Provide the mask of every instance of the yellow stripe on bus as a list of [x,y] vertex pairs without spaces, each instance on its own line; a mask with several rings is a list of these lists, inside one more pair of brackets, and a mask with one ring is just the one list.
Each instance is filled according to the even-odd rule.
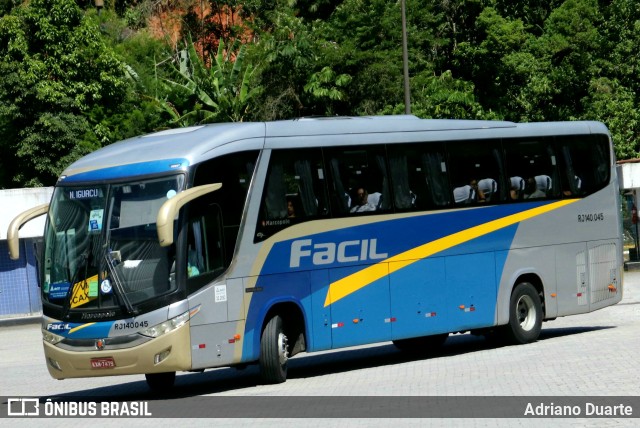
[[88,323],[81,325],[69,330],[69,334],[73,333],[77,331],[90,326],[96,323],[94,322],[92,323]]
[[577,199],[570,199],[556,202],[514,214],[463,230],[401,253],[377,263],[330,284],[324,305],[328,306],[372,283],[379,279],[420,260],[453,247],[498,230],[549,212],[577,201]]

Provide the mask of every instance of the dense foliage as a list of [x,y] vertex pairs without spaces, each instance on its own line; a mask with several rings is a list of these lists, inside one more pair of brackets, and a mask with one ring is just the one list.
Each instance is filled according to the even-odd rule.
[[[118,140],[162,128],[206,122],[279,119],[312,115],[353,115],[402,114],[405,110],[403,89],[400,0],[248,0],[204,1],[182,0],[108,0],[98,14],[91,1],[55,0],[2,0],[0,10],[0,188],[51,185],[65,166],[85,153]],[[635,0],[406,0],[412,114],[425,118],[465,118],[522,121],[598,119],[608,125],[614,137],[618,158],[640,156],[640,11]]]

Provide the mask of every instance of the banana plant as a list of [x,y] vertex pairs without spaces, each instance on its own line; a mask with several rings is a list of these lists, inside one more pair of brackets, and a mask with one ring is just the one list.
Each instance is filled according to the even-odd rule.
[[254,67],[250,64],[245,65],[246,57],[246,47],[237,43],[227,50],[224,41],[220,40],[216,56],[209,56],[208,61],[204,60],[197,52],[194,44],[189,37],[186,48],[178,52],[177,59],[171,71],[172,77],[163,79],[167,84],[179,90],[195,100],[192,107],[180,113],[169,100],[159,100],[165,109],[174,118],[173,122],[185,126],[201,123],[236,121],[242,121],[248,112],[250,101],[259,91],[258,87],[252,86],[253,80]]

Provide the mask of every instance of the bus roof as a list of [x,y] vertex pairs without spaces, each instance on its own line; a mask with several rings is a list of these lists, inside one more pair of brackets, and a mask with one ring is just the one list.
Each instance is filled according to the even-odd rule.
[[438,119],[420,119],[412,115],[390,116],[335,117],[303,118],[270,122],[247,122],[212,124],[172,129],[132,138],[106,146],[77,160],[62,173],[61,180],[74,182],[112,179],[135,175],[143,175],[185,169],[189,166],[210,158],[232,152],[261,149],[269,139],[280,140],[284,137],[307,136],[375,134],[410,132],[451,131],[455,134],[476,130],[482,131],[482,135],[474,134],[474,138],[494,138],[531,135],[550,135],[574,133],[607,133],[606,127],[598,122],[570,122],[518,123],[502,121]]

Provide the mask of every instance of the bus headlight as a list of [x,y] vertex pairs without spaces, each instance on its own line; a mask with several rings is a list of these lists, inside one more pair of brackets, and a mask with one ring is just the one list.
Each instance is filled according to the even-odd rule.
[[54,345],[58,343],[64,339],[64,337],[53,333],[47,330],[43,329],[42,328],[42,333],[43,339],[44,341],[53,345]]
[[155,338],[161,336],[177,329],[184,325],[189,319],[189,311],[188,311],[174,318],[141,331],[140,334],[150,337]]

